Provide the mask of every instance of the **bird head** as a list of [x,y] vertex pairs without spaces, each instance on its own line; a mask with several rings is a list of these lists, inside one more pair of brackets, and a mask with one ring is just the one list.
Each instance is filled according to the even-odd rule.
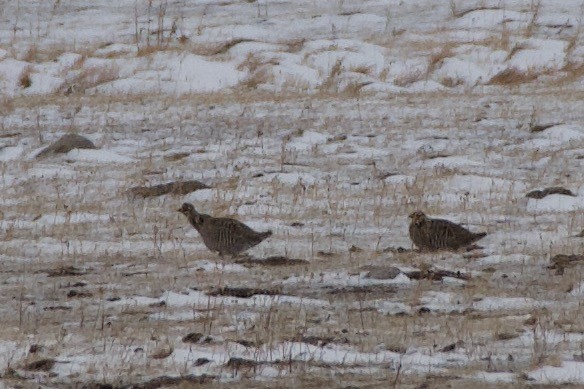
[[202,220],[202,218],[200,214],[195,210],[194,206],[190,203],[183,203],[181,207],[177,211],[183,214],[192,221],[190,222],[196,224],[201,224]]
[[421,211],[417,210],[409,214],[409,218],[412,219],[412,224],[413,224],[417,226],[421,226],[427,219],[426,215]]
[[183,203],[181,207],[177,211],[187,215],[195,210],[193,205],[189,203]]

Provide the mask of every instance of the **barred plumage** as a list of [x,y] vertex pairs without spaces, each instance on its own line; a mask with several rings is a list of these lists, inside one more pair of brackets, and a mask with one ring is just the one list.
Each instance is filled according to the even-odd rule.
[[409,228],[409,234],[412,241],[421,251],[454,250],[468,246],[474,242],[486,236],[486,232],[476,233],[471,232],[460,225],[444,219],[435,219],[429,218],[421,211],[415,211],[408,216],[412,219]]
[[178,211],[184,214],[190,223],[199,233],[204,243],[209,250],[218,252],[222,256],[225,254],[235,256],[246,250],[255,246],[271,235],[273,231],[257,232],[246,225],[234,219],[228,218],[218,218],[205,214],[199,214],[191,203],[184,203]]

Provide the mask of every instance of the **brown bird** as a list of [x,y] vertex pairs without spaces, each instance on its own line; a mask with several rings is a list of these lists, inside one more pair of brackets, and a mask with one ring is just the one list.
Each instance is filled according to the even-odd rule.
[[204,243],[209,250],[218,252],[221,257],[225,254],[236,256],[244,251],[257,245],[272,234],[271,230],[264,232],[257,232],[241,222],[230,218],[218,218],[205,214],[199,214],[191,203],[183,203],[181,208],[177,210],[184,214],[190,223],[199,233]]
[[411,241],[422,251],[457,250],[462,247],[466,247],[474,242],[486,236],[486,232],[477,233],[473,233],[460,225],[444,219],[433,219],[428,217],[421,211],[415,211],[410,214],[411,222],[409,228],[409,233]]

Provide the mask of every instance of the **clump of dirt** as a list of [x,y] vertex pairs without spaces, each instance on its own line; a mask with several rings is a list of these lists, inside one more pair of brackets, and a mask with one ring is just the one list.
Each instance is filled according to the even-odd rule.
[[290,258],[283,256],[271,256],[266,258],[262,258],[246,257],[238,259],[235,261],[237,264],[241,264],[245,265],[247,264],[251,265],[274,266],[290,266],[308,264],[309,261],[302,259]]

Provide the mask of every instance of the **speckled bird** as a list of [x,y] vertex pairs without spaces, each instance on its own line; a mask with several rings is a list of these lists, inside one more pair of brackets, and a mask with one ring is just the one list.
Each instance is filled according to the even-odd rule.
[[409,216],[411,222],[409,228],[409,233],[411,241],[422,251],[455,250],[466,247],[486,236],[487,232],[475,233],[470,231],[458,224],[444,219],[433,219],[428,217],[421,211],[414,211]]
[[201,214],[197,212],[192,204],[184,202],[178,210],[186,216],[189,222],[199,233],[205,245],[209,250],[217,252],[222,257],[226,254],[235,256],[257,245],[267,238],[272,235],[272,231],[260,232],[255,231],[240,221],[230,218],[215,217],[205,214]]

